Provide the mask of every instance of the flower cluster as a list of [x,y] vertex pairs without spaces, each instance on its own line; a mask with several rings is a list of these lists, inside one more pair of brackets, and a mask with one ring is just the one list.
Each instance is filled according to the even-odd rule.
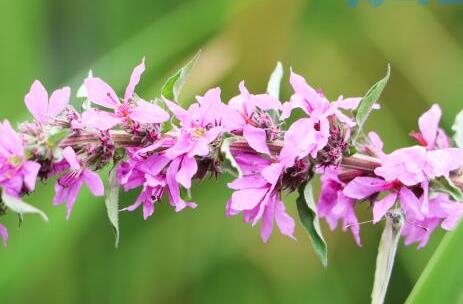
[[365,153],[377,158],[378,164],[370,174],[355,177],[346,183],[336,179],[336,175],[323,181],[320,209],[320,215],[326,217],[331,227],[335,227],[338,219],[343,218],[344,222],[351,226],[355,238],[359,244],[359,236],[358,221],[351,208],[356,202],[367,201],[372,204],[373,223],[380,222],[391,208],[399,206],[404,213],[406,222],[402,232],[406,244],[417,242],[420,248],[426,245],[433,230],[440,225],[444,229],[453,230],[462,214],[463,204],[452,201],[449,194],[436,191],[430,191],[430,183],[440,178],[449,178],[456,173],[463,164],[463,149],[450,147],[451,140],[439,126],[441,111],[438,105],[433,105],[430,110],[423,114],[419,120],[419,132],[412,132],[411,136],[417,141],[418,145],[399,149],[386,155],[382,150],[383,144],[377,133],[370,132],[368,142],[362,146]]
[[[131,205],[122,207],[120,211],[134,211],[140,208],[145,219],[153,215],[156,205],[165,197],[176,212],[197,207],[189,195],[193,180],[202,180],[208,175],[217,177],[224,172],[237,171],[237,176],[228,186],[233,192],[225,207],[227,217],[242,214],[244,221],[253,225],[260,223],[262,240],[267,243],[275,223],[282,234],[294,239],[295,221],[287,212],[282,196],[303,189],[316,174],[321,178],[321,190],[317,206],[312,212],[326,220],[333,230],[341,220],[343,229],[353,233],[356,242],[360,245],[360,227],[355,210],[357,205],[369,203],[374,223],[379,223],[391,210],[402,209],[406,223],[402,233],[407,244],[418,242],[420,247],[425,245],[434,229],[439,226],[447,230],[453,229],[463,214],[463,204],[459,202],[458,189],[453,182],[463,164],[463,149],[453,147],[450,139],[438,125],[442,113],[436,104],[419,119],[419,131],[410,134],[419,144],[384,154],[382,140],[373,132],[364,137],[355,117],[363,98],[340,98],[332,102],[319,90],[312,88],[301,75],[291,72],[289,81],[293,91],[289,101],[282,102],[273,94],[251,94],[242,81],[239,85],[239,94],[223,103],[220,88],[209,89],[186,109],[166,95],[147,101],[134,92],[145,69],[143,61],[133,69],[122,99],[104,80],[89,74],[78,93],[82,106],[77,109],[70,105],[71,92],[68,87],[56,90],[50,95],[39,81],[34,82],[25,98],[25,103],[34,120],[22,123],[16,132],[6,120],[0,124],[0,184],[3,201],[0,205],[0,216],[11,206],[8,197],[21,199],[34,190],[37,179],[44,181],[56,176],[54,205],[66,204],[68,219],[84,183],[94,196],[104,196],[106,192],[98,171],[109,165],[114,170],[116,185],[126,191],[137,190],[139,195]],[[0,235],[5,243],[8,236],[6,228],[0,224]],[[294,111],[300,112],[296,121],[291,116]],[[374,102],[370,110],[380,108]]]

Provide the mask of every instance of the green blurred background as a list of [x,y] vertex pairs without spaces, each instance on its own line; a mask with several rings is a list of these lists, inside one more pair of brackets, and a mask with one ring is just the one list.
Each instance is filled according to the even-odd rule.
[[[278,59],[286,65],[286,77],[290,65],[333,99],[339,95],[356,96],[364,94],[370,85],[383,76],[388,62],[392,64],[392,78],[382,98],[382,110],[373,114],[367,126],[383,136],[387,151],[412,142],[407,136],[409,130],[416,129],[418,116],[434,102],[439,102],[444,108],[444,125],[448,130],[456,113],[462,108],[460,96],[463,91],[463,4],[447,5],[419,5],[417,1],[386,0],[382,6],[374,8],[363,1],[355,9],[342,0],[274,0],[270,1],[212,0],[131,1],[115,0],[0,0],[0,71],[1,117],[17,122],[27,117],[23,97],[34,79],[40,79],[49,90],[71,83],[74,93],[90,68],[120,91],[125,87],[133,67],[145,56],[148,67],[138,91],[145,97],[156,97],[163,81],[199,49],[203,50],[201,58],[183,93],[183,104],[212,86],[221,86],[224,101],[237,93],[238,81],[244,79],[252,92],[264,92],[268,77]],[[193,197],[200,207],[177,214],[166,204],[159,204],[155,215],[145,222],[139,212],[121,214],[121,240],[119,249],[114,249],[114,240],[102,199],[94,199],[86,190],[81,194],[69,222],[65,222],[65,207],[52,207],[52,185],[45,186],[27,200],[37,204],[49,214],[50,222],[45,226],[38,217],[28,216],[18,230],[15,215],[1,219],[10,227],[10,239],[7,250],[0,249],[0,303],[368,303],[371,289],[381,225],[362,227],[363,247],[357,248],[350,234],[330,231],[323,225],[329,246],[329,266],[325,270],[314,254],[303,228],[297,225],[296,242],[274,233],[267,245],[260,241],[258,228],[243,224],[239,217],[228,219],[224,217],[224,207],[230,192],[224,184],[230,178],[222,177],[218,183],[212,180],[193,187]],[[388,303],[400,303],[404,301],[442,237],[439,231],[424,250],[401,246],[388,295]],[[289,212],[295,216],[294,196],[287,200]],[[283,100],[290,95],[287,80],[283,87]],[[129,194],[122,197],[123,202],[130,203],[134,196]],[[366,210],[360,210],[362,219],[369,219]]]

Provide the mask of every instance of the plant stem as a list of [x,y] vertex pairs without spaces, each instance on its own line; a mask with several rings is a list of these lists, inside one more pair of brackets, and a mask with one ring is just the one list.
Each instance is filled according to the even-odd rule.
[[[340,166],[345,169],[338,177],[344,182],[348,182],[357,176],[368,175],[373,175],[375,169],[381,165],[380,159],[363,154],[355,154],[348,157],[344,157],[341,162]],[[122,130],[110,130],[109,133],[116,147],[135,147],[140,145],[142,139],[138,136],[134,135]],[[99,136],[95,133],[84,133],[80,134],[72,135],[62,141],[60,145],[63,147],[67,146],[84,145],[99,142]],[[245,151],[254,152],[254,151],[243,138],[237,136],[237,139],[230,145],[230,149],[238,149],[241,151]],[[277,140],[267,144],[271,152],[277,154],[280,152],[283,145],[282,141]],[[463,190],[463,173],[459,173],[459,174],[451,176],[451,180],[457,187]]]
[[[110,130],[109,133],[112,140],[116,147],[132,147],[140,145],[141,141],[140,137],[131,134],[124,131],[114,130]],[[80,145],[84,145],[94,143],[99,143],[100,139],[97,133],[82,133],[80,134],[75,134],[68,137],[63,140],[60,144],[61,147]]]

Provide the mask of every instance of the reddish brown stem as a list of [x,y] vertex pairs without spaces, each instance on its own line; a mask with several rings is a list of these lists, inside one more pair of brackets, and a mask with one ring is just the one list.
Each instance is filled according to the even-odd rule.
[[[111,137],[115,145],[121,147],[129,147],[138,146],[140,143],[140,138],[138,137],[123,131],[109,131]],[[72,135],[63,140],[60,145],[63,147],[67,146],[84,145],[94,143],[98,143],[99,139],[98,135],[93,133],[87,133],[83,134]]]
[[[374,174],[374,169],[381,165],[379,159],[363,154],[356,154],[351,156],[343,158],[340,165],[347,170],[339,175],[340,180],[347,182],[358,176],[365,175],[370,175]],[[115,145],[121,147],[132,147],[140,145],[140,138],[124,131],[109,131],[112,139]],[[100,140],[96,134],[89,133],[85,134],[73,135],[63,140],[60,146],[68,146],[83,145],[91,143],[96,143]],[[254,150],[250,147],[245,140],[238,139],[231,144],[231,149],[237,149],[244,151],[254,152]],[[280,141],[274,141],[268,144],[271,152],[277,154],[280,152],[283,143]],[[463,174],[451,176],[451,179],[456,186],[463,190]]]

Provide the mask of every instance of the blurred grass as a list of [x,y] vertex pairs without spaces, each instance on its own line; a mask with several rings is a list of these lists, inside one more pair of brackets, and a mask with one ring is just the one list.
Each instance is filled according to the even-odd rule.
[[[387,62],[392,64],[392,76],[382,101],[383,109],[373,114],[367,127],[377,130],[384,140],[387,151],[411,143],[406,134],[416,128],[418,115],[436,101],[443,105],[444,125],[448,128],[461,105],[462,78],[462,5],[419,5],[413,1],[390,1],[375,9],[363,2],[355,10],[341,1],[190,0],[186,1],[58,0],[13,1],[0,0],[0,34],[1,40],[0,66],[2,73],[0,115],[17,122],[26,116],[22,100],[32,81],[38,77],[50,89],[69,83],[76,90],[89,68],[120,91],[124,89],[133,66],[145,55],[148,67],[139,91],[144,97],[154,97],[163,80],[201,47],[202,57],[182,96],[185,104],[209,87],[221,85],[224,101],[237,93],[238,82],[244,78],[251,92],[263,91],[276,60],[282,60],[287,72],[290,65],[333,99],[341,94],[348,96],[362,95],[366,89],[383,75]],[[15,229],[16,219],[10,215],[5,219],[11,232],[8,250],[0,250],[0,303],[218,303],[364,303],[369,301],[380,226],[365,225],[362,230],[363,247],[357,248],[350,235],[338,231],[330,233],[325,225],[329,249],[329,268],[323,269],[311,249],[301,226],[296,229],[297,243],[275,233],[268,244],[261,244],[258,229],[243,224],[240,218],[225,219],[224,206],[230,192],[224,184],[229,178],[223,177],[219,183],[211,181],[194,187],[193,195],[200,208],[177,214],[162,202],[154,215],[146,223],[139,212],[121,214],[121,243],[118,250],[113,249],[113,236],[105,215],[103,201],[90,196],[87,191],[80,196],[69,222],[64,221],[64,208],[51,207],[52,186],[45,187],[28,199],[44,208],[51,218],[47,226],[30,215],[21,229]],[[427,248],[417,252],[414,247],[401,247],[388,296],[388,303],[404,302],[443,234],[437,233]],[[295,216],[294,197],[287,199],[289,212]],[[291,89],[285,83],[282,96],[288,97]],[[129,203],[134,195],[123,195],[124,202]],[[367,208],[361,208],[360,215],[367,217]]]
[[463,291],[461,281],[461,268],[462,262],[461,257],[461,253],[463,249],[463,226],[461,223],[458,228],[447,234],[429,262],[407,300],[407,304],[418,303],[463,303]]

